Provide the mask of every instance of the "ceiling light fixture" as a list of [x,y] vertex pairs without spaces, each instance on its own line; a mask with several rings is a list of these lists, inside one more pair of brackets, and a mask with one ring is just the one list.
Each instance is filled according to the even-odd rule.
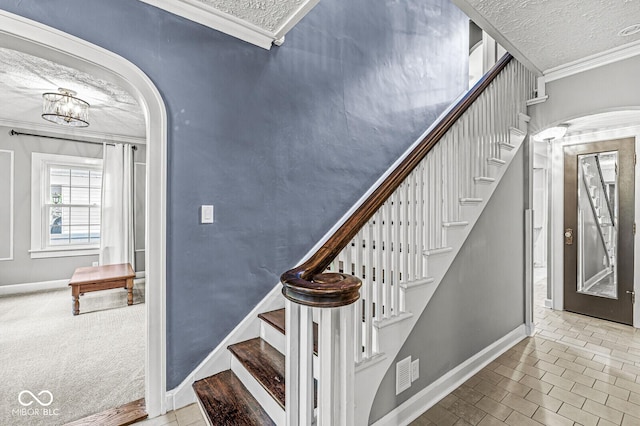
[[68,89],[59,88],[57,93],[43,93],[43,109],[42,118],[48,121],[58,124],[73,127],[85,127],[89,126],[88,115],[90,105],[85,101],[76,97],[76,92]]
[[559,124],[559,125],[545,129],[541,131],[534,135],[534,139],[538,141],[552,140],[557,139],[564,137],[567,132],[569,125],[567,124]]
[[633,24],[623,29],[618,32],[618,36],[625,37],[630,36],[636,34],[640,32],[640,24]]

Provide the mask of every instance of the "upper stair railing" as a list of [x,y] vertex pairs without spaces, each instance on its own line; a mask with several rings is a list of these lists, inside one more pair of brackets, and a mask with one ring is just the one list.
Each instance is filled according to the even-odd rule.
[[[535,82],[534,76],[509,55],[505,55],[443,118],[383,181],[314,255],[301,265],[282,274],[283,293],[287,300],[286,408],[288,425],[305,425],[314,423],[314,377],[318,379],[317,425],[353,425],[355,365],[374,358],[380,350],[375,327],[384,321],[402,317],[404,308],[401,289],[429,282],[427,257],[449,251],[445,229],[465,225],[461,213],[463,206],[479,204],[476,186],[493,182],[488,168],[502,165],[501,150],[510,148],[510,133],[516,129]],[[318,372],[313,369],[313,309],[319,321]],[[428,182],[440,183],[430,188]]]

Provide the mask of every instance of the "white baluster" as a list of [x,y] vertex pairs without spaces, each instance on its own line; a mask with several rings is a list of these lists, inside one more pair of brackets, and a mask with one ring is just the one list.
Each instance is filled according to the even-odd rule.
[[393,227],[392,228],[392,260],[391,267],[393,274],[392,273],[393,293],[393,308],[395,315],[398,315],[400,308],[400,285],[399,287],[400,281],[400,255],[401,257],[400,248],[400,204],[398,191],[396,190],[392,196],[393,205],[392,216]]
[[401,186],[402,206],[402,213],[401,217],[402,227],[402,233],[401,237],[402,241],[402,257],[401,255],[403,282],[410,282],[409,265],[409,234],[409,186],[406,182]]
[[384,291],[383,285],[384,278],[383,273],[384,269],[383,262],[382,238],[383,232],[383,207],[374,215],[376,225],[374,230],[375,238],[375,251],[374,255],[375,259],[375,279],[376,301],[376,312],[375,316],[378,321],[382,321],[387,315],[385,313],[383,297]]
[[417,228],[417,220],[418,222],[417,213],[418,203],[417,199],[418,187],[417,171],[415,169],[409,176],[409,237],[409,259],[410,263],[409,268],[409,280],[415,281],[418,275],[418,262],[417,249],[418,245],[416,232]]
[[384,217],[385,215],[384,242],[384,249],[385,285],[385,309],[391,317],[392,316],[398,315],[393,306],[392,297],[393,269],[392,261],[393,253],[391,249],[393,236],[392,238],[393,227],[392,223],[393,219],[392,214],[393,210],[392,197],[390,197],[385,204],[385,210]]
[[420,279],[425,277],[425,258],[423,254],[425,247],[424,241],[425,213],[426,215],[425,206],[425,192],[424,165],[424,160],[419,166],[417,172],[418,180],[418,184],[416,201],[418,204],[418,210],[416,215],[417,225],[416,235],[418,236],[417,247],[415,254],[418,265],[417,278]]

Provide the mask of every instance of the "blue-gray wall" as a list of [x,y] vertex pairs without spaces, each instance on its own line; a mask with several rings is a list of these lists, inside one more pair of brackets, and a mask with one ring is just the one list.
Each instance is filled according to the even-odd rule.
[[[431,300],[382,381],[375,398],[369,420],[370,425],[466,360],[524,323],[524,177],[523,148],[514,158],[509,168]],[[420,375],[410,388],[395,396],[395,363],[409,356],[420,361]]]
[[[115,52],[137,65],[154,81],[166,103],[169,120],[167,290],[168,388],[174,388],[238,323],[276,283],[281,272],[293,266],[467,85],[468,18],[447,0],[324,0],[288,34],[284,46],[266,51],[135,0],[0,0],[0,8],[37,20]],[[200,204],[215,204],[216,224],[198,225]]]

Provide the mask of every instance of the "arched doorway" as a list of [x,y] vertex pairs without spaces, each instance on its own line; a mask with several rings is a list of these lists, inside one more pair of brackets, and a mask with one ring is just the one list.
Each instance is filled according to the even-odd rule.
[[146,238],[146,319],[145,394],[147,411],[150,417],[165,413],[166,375],[166,310],[165,298],[166,274],[165,270],[166,246],[166,154],[167,140],[166,125],[167,121],[165,105],[157,89],[148,77],[134,64],[115,54],[85,41],[31,20],[0,10],[0,46],[24,52],[91,73],[126,89],[136,97],[144,112],[146,120],[147,153]]

